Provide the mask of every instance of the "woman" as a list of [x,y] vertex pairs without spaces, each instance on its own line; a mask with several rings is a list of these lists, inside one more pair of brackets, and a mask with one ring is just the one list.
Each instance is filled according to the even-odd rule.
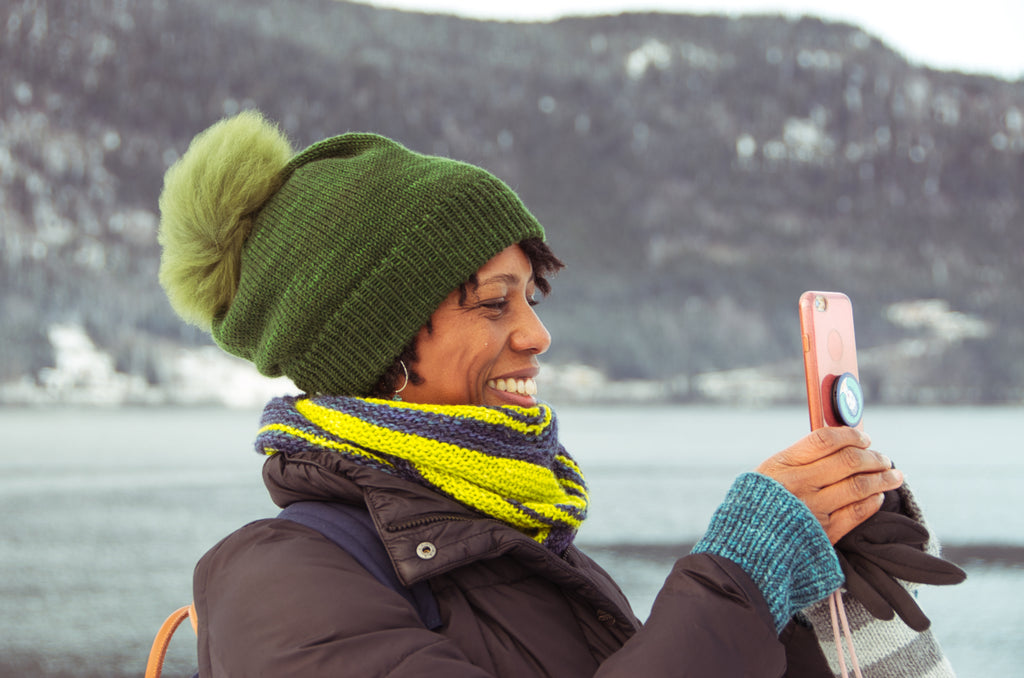
[[307,500],[358,507],[367,512],[403,586],[426,582],[442,618],[435,628],[423,624],[414,606],[318,531],[287,519],[262,520],[241,528],[212,549],[196,568],[194,590],[200,625],[200,675],[517,676],[832,675],[801,611],[824,599],[845,581],[833,544],[879,510],[884,495],[902,486],[902,476],[852,428],[825,429],[810,435],[736,480],[700,543],[671,572],[643,626],[611,578],[572,544],[590,501],[582,472],[558,442],[554,413],[536,400],[537,358],[552,340],[532,308],[561,264],[544,242],[544,231],[509,188],[482,169],[447,159],[420,155],[377,135],[348,134],[321,141],[295,156],[286,139],[258,114],[247,111],[201,133],[167,175],[161,201],[162,283],[180,316],[207,329],[223,349],[252,361],[267,376],[288,375],[306,395],[273,400],[266,408],[256,442],[270,495],[282,507]]

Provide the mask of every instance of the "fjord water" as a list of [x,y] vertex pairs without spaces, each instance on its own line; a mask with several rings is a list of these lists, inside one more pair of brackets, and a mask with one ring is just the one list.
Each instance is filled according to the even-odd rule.
[[[259,412],[215,409],[0,409],[3,435],[0,510],[4,518],[0,532],[0,676],[141,676],[152,636],[167,613],[191,599],[191,572],[196,560],[221,537],[246,522],[276,513],[260,481],[261,460],[251,448]],[[693,407],[566,407],[557,408],[562,441],[584,469],[591,489],[591,511],[577,542],[615,575],[643,619],[673,560],[696,540],[734,477],[804,434],[807,416],[798,408],[740,409]],[[875,408],[864,420],[875,445],[903,469],[935,532],[970,575],[959,587],[923,589],[919,598],[959,676],[1013,675],[1024,660],[1024,611],[1016,603],[1024,577],[1024,512],[1018,492],[1024,477],[1024,459],[1016,432],[1024,408]],[[167,675],[190,675],[195,657],[193,634],[186,628],[172,646]]]

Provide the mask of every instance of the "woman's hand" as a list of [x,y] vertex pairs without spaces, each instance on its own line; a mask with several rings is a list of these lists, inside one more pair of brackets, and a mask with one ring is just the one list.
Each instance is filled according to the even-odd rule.
[[757,468],[757,472],[774,479],[807,505],[823,526],[833,545],[856,526],[878,511],[882,503],[884,492],[898,488],[903,482],[902,473],[893,468],[888,458],[868,448],[871,440],[864,434],[847,426],[818,429],[788,448],[766,460]]

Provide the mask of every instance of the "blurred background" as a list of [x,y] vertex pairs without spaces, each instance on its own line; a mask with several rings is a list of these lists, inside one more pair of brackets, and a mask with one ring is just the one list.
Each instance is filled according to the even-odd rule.
[[[678,465],[666,478],[712,493],[681,513],[695,518],[651,532],[599,516],[587,536],[645,607],[682,543],[695,539],[730,477],[803,433],[806,422],[796,300],[805,289],[839,289],[854,299],[862,381],[879,427],[924,473],[914,488],[931,500],[937,526],[980,588],[941,611],[951,643],[966,607],[982,607],[1007,628],[1021,629],[1020,612],[995,607],[1002,591],[1022,584],[1021,527],[1003,516],[1024,514],[1012,486],[1024,478],[1014,433],[1024,404],[1024,209],[1024,48],[1018,39],[1024,5],[986,0],[955,8],[920,2],[861,2],[852,7],[797,2],[520,3],[394,0],[373,5],[327,0],[6,0],[0,4],[0,426],[5,431],[0,506],[9,522],[0,532],[3,607],[23,613],[0,629],[0,675],[138,675],[151,635],[173,603],[188,601],[191,564],[227,530],[273,509],[263,494],[250,441],[261,403],[292,385],[259,376],[174,316],[158,284],[157,203],[164,173],[197,133],[222,117],[255,107],[281,124],[296,148],[344,131],[382,132],[413,149],[481,164],[510,184],[546,227],[552,247],[569,265],[539,310],[554,339],[539,380],[542,397],[567,408],[578,435],[624,403],[660,418],[640,424],[667,446],[685,421],[691,445],[724,459],[709,466]],[[615,504],[647,494],[623,479],[619,443],[582,437],[595,452],[593,477]],[[953,649],[975,676],[987,665],[1019,667],[1019,636]],[[731,429],[742,441],[743,452],[722,445],[718,432]],[[756,432],[781,420],[792,424],[766,439]],[[681,494],[669,487],[650,506]]]
[[[330,0],[161,1],[93,0],[72,3],[17,0],[0,6],[0,243],[0,403],[52,402],[165,403],[263,399],[262,388],[173,315],[157,283],[156,205],[164,172],[197,133],[225,115],[256,107],[280,123],[297,147],[349,130],[381,132],[419,151],[451,156],[487,167],[514,187],[546,227],[555,250],[570,264],[542,312],[554,337],[546,388],[598,398],[687,401],[800,401],[795,305],[804,289],[839,289],[854,298],[864,384],[873,403],[1020,403],[1024,395],[1024,320],[1019,301],[1024,275],[1024,80],[1020,43],[1004,43],[1008,73],[960,73],[913,62],[861,26],[796,15],[621,14],[518,24],[406,12]],[[972,50],[966,21],[963,35],[943,34],[947,54]],[[991,14],[986,25],[1001,26],[1013,18]]]

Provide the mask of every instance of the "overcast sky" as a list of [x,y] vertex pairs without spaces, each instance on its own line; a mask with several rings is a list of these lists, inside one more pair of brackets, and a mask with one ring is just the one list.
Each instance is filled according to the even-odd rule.
[[858,0],[854,2],[833,0],[722,0],[718,2],[704,2],[697,0],[357,0],[366,4],[428,12],[441,12],[471,17],[516,20],[550,20],[564,15],[607,14],[628,11],[654,10],[693,13],[780,13],[796,16],[805,14],[846,21],[863,27],[914,62],[941,69],[990,74],[1013,80],[1024,76],[1024,0],[981,0],[942,2],[918,0]]

